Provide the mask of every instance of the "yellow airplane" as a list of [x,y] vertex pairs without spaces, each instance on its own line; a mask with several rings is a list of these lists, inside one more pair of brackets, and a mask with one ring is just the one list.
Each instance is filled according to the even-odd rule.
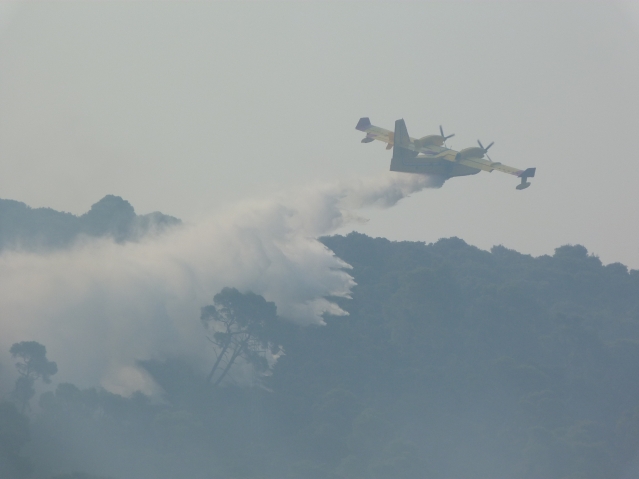
[[455,134],[445,136],[441,125],[440,130],[441,135],[430,135],[417,139],[409,137],[405,123],[403,119],[395,121],[395,132],[371,125],[369,118],[365,117],[359,120],[356,129],[366,133],[366,137],[360,142],[367,143],[377,140],[387,143],[386,149],[393,149],[393,156],[391,161],[390,170],[395,171],[442,176],[447,179],[457,176],[463,176],[477,174],[482,170],[490,172],[496,170],[522,178],[521,182],[515,189],[522,190],[530,186],[526,179],[535,176],[536,167],[521,170],[491,160],[487,153],[493,142],[486,147],[478,140],[479,147],[471,147],[458,151],[448,149],[444,142]]

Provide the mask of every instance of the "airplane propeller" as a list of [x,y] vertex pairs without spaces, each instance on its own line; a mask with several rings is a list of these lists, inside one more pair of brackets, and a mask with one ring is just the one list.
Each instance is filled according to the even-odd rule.
[[442,126],[440,125],[439,127],[441,135],[442,139],[443,137],[444,146],[446,141],[446,140],[450,138],[455,136],[455,134],[450,134],[452,135],[445,136]]
[[490,147],[494,144],[494,141],[492,142],[486,147],[483,146],[480,140],[477,140],[478,143],[481,149],[484,150],[484,153],[488,159],[492,162],[492,159],[488,156],[487,152]]
[[453,134],[446,136],[444,134],[442,126],[440,125],[439,127],[442,138],[443,136],[444,141],[454,136],[456,135],[454,134]]

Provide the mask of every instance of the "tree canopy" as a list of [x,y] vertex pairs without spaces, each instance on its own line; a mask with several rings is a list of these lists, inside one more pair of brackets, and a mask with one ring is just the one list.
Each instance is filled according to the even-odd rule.
[[80,216],[76,216],[70,213],[56,211],[50,208],[32,208],[21,202],[0,198],[0,251],[8,249],[18,248],[22,250],[44,250],[65,248],[70,246],[82,235],[97,237],[110,237],[119,242],[134,241],[150,233],[161,232],[182,222],[178,219],[158,212],[138,216],[129,202],[118,196],[107,195],[92,206],[88,212]]
[[[219,292],[198,318],[221,359],[217,365],[198,365],[186,358],[147,359],[139,362],[165,392],[162,403],[138,393],[128,399],[97,388],[82,389],[66,383],[40,396],[40,411],[32,417],[29,452],[37,478],[82,471],[98,476],[174,478],[223,477],[268,478],[448,478],[452,477],[546,479],[633,477],[639,453],[639,273],[620,264],[605,265],[581,245],[560,246],[552,256],[533,257],[499,246],[485,252],[453,237],[433,243],[396,242],[354,234],[322,238],[325,245],[354,267],[350,271],[356,282],[352,299],[331,298],[350,314],[344,317],[325,317],[326,326],[301,326],[279,319],[275,305],[254,293],[227,288]],[[263,373],[257,382],[230,381],[237,360]],[[250,354],[272,359],[264,370]],[[216,388],[206,384],[216,381],[225,374]]]
[[54,361],[49,361],[46,356],[46,347],[39,343],[34,341],[24,341],[11,345],[10,352],[13,358],[18,359],[16,366],[19,376],[16,382],[14,393],[14,397],[21,405],[23,413],[31,398],[35,395],[34,382],[39,379],[46,383],[50,383],[52,375],[57,374],[57,365]]
[[234,288],[224,288],[221,292],[215,295],[213,304],[202,308],[201,319],[206,328],[211,331],[213,336],[208,338],[215,347],[216,357],[215,362],[207,376],[207,382],[213,382],[214,387],[219,385],[225,378],[237,360],[242,359],[252,366],[257,372],[262,373],[268,369],[268,361],[264,353],[278,354],[280,346],[275,342],[275,335],[277,318],[275,304],[267,301],[262,297],[251,292],[243,293]]

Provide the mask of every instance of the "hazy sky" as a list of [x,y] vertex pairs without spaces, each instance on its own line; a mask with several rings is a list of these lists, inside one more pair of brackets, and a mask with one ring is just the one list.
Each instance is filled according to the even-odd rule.
[[630,4],[603,2],[261,2],[38,2],[0,4],[0,197],[80,214],[106,194],[118,194],[131,202],[139,214],[157,210],[192,221],[248,197],[267,197],[283,190],[343,179],[374,176],[388,169],[391,155],[379,144],[361,145],[362,134],[353,129],[360,116],[369,116],[375,125],[391,128],[395,119],[404,118],[413,137],[436,133],[439,124],[455,136],[448,145],[457,148],[495,140],[491,158],[521,168],[538,167],[531,189],[516,192],[517,179],[497,172],[450,180],[441,189],[420,191],[389,210],[364,212],[372,221],[356,228],[369,235],[428,242],[454,235],[485,249],[497,243],[538,256],[566,243],[581,243],[607,263],[620,261],[639,269],[639,92],[639,9]]

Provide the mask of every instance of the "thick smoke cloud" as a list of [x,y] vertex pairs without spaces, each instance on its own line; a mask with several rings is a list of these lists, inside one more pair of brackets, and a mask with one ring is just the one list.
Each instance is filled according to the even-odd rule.
[[354,283],[346,264],[316,239],[352,221],[362,221],[354,210],[369,206],[388,208],[411,193],[442,184],[437,179],[419,175],[387,173],[379,177],[308,188],[265,200],[244,202],[217,217],[175,229],[164,235],[136,243],[118,244],[106,239],[79,241],[72,249],[44,254],[6,252],[0,256],[0,365],[0,393],[6,393],[14,379],[8,350],[13,342],[34,340],[46,345],[50,359],[57,361],[59,368],[58,381],[69,381],[83,387],[101,385],[114,392],[125,394],[138,390],[153,394],[153,383],[135,365],[136,360],[176,355],[191,357],[205,369],[209,364],[211,352],[198,319],[200,308],[212,301],[213,295],[226,286],[253,291],[276,303],[280,315],[301,324],[321,324],[323,313],[345,314],[329,297],[348,297]]

